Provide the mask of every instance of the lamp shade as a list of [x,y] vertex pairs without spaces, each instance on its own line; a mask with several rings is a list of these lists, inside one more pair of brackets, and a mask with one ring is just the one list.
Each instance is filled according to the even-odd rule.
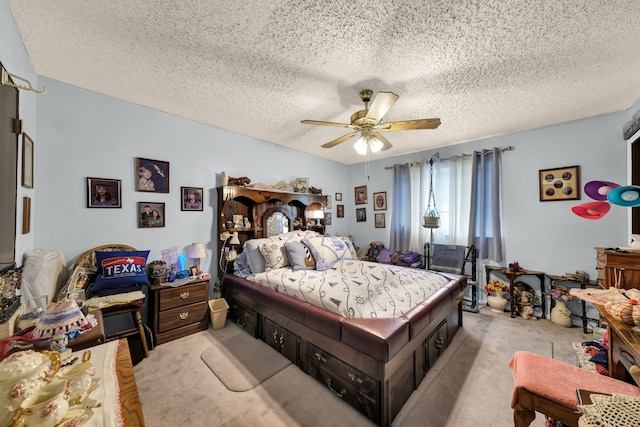
[[594,200],[603,201],[607,201],[607,194],[612,190],[620,186],[621,185],[612,182],[604,181],[591,181],[584,185],[584,190],[587,195]]
[[186,254],[188,258],[207,258],[208,256],[205,243],[197,242],[193,242],[189,247]]
[[238,232],[236,231],[231,234],[231,236],[229,242],[230,245],[239,245],[240,243],[238,236]]
[[631,185],[625,186],[618,187],[612,190],[607,194],[607,198],[610,202],[620,206],[631,207],[635,207],[640,206],[640,186]]
[[312,211],[312,218],[317,219],[323,219],[324,217],[324,212],[321,210],[316,210]]
[[601,219],[603,217],[608,213],[611,207],[609,203],[602,201],[597,201],[595,202],[591,202],[585,203],[575,206],[571,208],[574,213],[579,216],[586,219],[595,220]]

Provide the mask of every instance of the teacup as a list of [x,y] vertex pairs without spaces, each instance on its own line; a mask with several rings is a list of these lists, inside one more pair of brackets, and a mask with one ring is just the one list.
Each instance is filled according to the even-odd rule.
[[54,381],[41,388],[22,402],[14,417],[14,425],[36,426],[43,427],[53,427],[60,423],[67,413],[69,409],[69,404],[66,393],[67,381]]
[[87,397],[95,375],[95,369],[93,365],[89,360],[78,364],[66,367],[61,369],[58,374],[59,378],[68,381],[70,390],[69,401],[73,404],[79,404]]

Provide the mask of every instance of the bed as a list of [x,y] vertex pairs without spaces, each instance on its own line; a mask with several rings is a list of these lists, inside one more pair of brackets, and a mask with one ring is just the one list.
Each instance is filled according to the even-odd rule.
[[[266,342],[345,401],[378,425],[388,426],[437,360],[443,353],[462,324],[462,300],[467,282],[464,276],[405,267],[382,265],[356,259],[347,239],[342,238],[345,247],[335,238],[296,231],[266,238],[249,240],[244,245],[236,270],[237,274],[225,273],[222,280],[223,294],[230,304],[229,317],[248,333]],[[289,259],[285,243],[302,243],[310,250],[296,261]],[[265,262],[264,271],[242,268],[253,257],[252,262]],[[310,241],[323,243],[309,245]]]

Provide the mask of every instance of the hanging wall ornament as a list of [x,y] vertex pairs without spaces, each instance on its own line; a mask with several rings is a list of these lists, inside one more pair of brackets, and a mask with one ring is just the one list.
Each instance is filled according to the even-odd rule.
[[640,206],[640,186],[630,185],[628,186],[623,186],[616,188],[612,190],[607,194],[608,201],[617,205],[628,207],[636,207]]
[[595,220],[601,219],[605,215],[608,213],[611,207],[609,203],[601,201],[594,202],[590,202],[575,206],[571,208],[574,213],[579,216],[586,219]]
[[616,188],[620,187],[620,185],[612,182],[604,181],[599,181],[591,181],[584,185],[584,189],[585,193],[591,198],[595,200],[602,201],[607,201],[607,194],[612,190]]

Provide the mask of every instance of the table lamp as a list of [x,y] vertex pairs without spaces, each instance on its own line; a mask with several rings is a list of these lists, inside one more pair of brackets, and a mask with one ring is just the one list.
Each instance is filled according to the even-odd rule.
[[199,267],[201,258],[207,258],[208,255],[205,243],[199,242],[193,242],[189,247],[187,251],[187,257],[195,259],[195,263],[194,266],[196,270],[193,276],[199,275],[202,273]]
[[231,247],[227,259],[228,261],[232,261],[236,259],[237,257],[237,252],[235,248],[236,245],[240,245],[240,243],[237,230],[236,232],[231,233],[231,235],[228,243]]

